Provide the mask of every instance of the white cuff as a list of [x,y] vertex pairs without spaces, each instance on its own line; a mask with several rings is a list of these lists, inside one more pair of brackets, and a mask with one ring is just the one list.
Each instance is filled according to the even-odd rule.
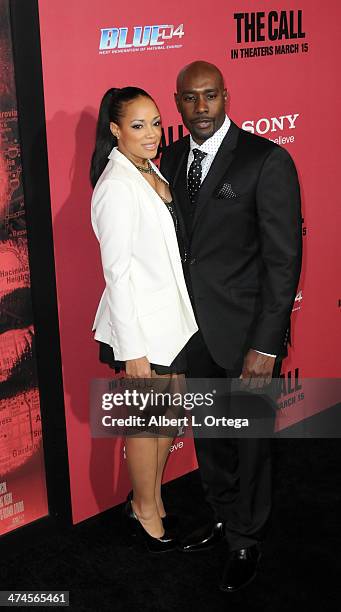
[[255,350],[257,352],[266,356],[268,356],[276,358],[278,356],[276,355],[275,355],[263,352],[256,349],[252,349]]

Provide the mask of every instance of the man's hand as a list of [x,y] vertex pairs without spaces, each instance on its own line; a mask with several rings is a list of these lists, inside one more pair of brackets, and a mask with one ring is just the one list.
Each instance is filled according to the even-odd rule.
[[250,349],[244,359],[242,373],[240,377],[243,381],[243,385],[252,388],[260,388],[265,385],[270,384],[271,380],[275,361],[275,357],[267,356],[260,353],[253,349]]
[[130,360],[126,360],[126,378],[151,378],[151,369],[149,360],[145,356],[140,358]]

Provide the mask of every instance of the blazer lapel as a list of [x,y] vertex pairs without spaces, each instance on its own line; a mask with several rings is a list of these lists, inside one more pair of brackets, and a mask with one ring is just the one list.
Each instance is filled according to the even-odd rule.
[[[157,214],[161,228],[175,273],[178,278],[179,274],[179,265],[181,266],[176,236],[174,230],[173,221],[169,212],[165,204],[150,184],[145,179],[137,168],[123,155],[115,148],[110,154],[108,158],[112,158],[124,166],[124,172],[125,176],[129,172],[139,185],[145,196],[153,204],[146,209],[152,214]],[[154,166],[156,172],[162,176],[158,168]]]
[[120,163],[124,168],[124,177],[128,171],[138,184],[148,203],[147,209],[150,214],[156,214],[160,224],[161,230],[169,255],[170,263],[173,269],[174,274],[183,302],[186,306],[188,311],[192,314],[192,306],[188,294],[184,278],[176,234],[174,228],[174,223],[170,213],[166,205],[137,168],[115,148],[110,153],[109,158]]
[[236,124],[231,121],[230,127],[214,159],[209,171],[202,184],[200,189],[193,219],[192,232],[203,210],[208,199],[234,159],[236,147],[240,130]]
[[175,278],[183,300],[187,307],[187,308],[191,310],[191,306],[183,274],[182,266],[176,234],[174,228],[174,223],[170,213],[168,210],[166,205],[154,191],[155,196],[154,198],[156,206],[156,210],[165,241],[169,254],[170,262],[174,272]]

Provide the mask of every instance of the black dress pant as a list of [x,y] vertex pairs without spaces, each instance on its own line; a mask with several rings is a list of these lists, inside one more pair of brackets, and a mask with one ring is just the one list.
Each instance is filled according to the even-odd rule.
[[[251,546],[263,539],[271,509],[271,458],[269,438],[233,438],[195,438],[196,453],[203,487],[207,501],[213,510],[215,522],[225,522],[226,538],[231,551]],[[186,375],[190,378],[238,378],[241,372],[226,370],[214,362],[199,331],[191,339],[187,346],[188,371]],[[280,374],[281,360],[276,360],[273,377],[277,378]]]

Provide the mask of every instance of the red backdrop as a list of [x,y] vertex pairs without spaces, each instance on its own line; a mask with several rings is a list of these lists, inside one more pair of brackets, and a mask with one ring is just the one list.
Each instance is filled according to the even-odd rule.
[[[48,0],[39,0],[54,238],[73,512],[75,523],[121,501],[129,487],[121,441],[91,439],[88,422],[88,392],[90,378],[108,376],[107,367],[98,363],[96,343],[92,340],[91,326],[103,285],[98,246],[90,225],[91,190],[88,178],[89,162],[93,148],[97,111],[102,94],[111,86],[140,85],[154,96],[161,109],[167,142],[171,126],[176,140],[181,121],[172,101],[176,74],[184,64],[197,59],[205,59],[217,64],[223,70],[230,95],[228,113],[241,126],[276,140],[288,148],[296,163],[301,181],[303,202],[304,263],[293,319],[293,350],[284,365],[284,375],[331,377],[340,374],[337,359],[338,340],[339,294],[336,280],[340,272],[338,242],[340,211],[338,207],[339,133],[337,102],[340,96],[340,87],[336,80],[341,8],[337,1],[329,2],[327,12],[323,0],[282,1],[279,5],[263,0],[262,13],[252,14],[256,4],[250,0],[228,1],[217,0],[211,7],[199,0],[189,0],[185,3],[151,0],[146,4],[135,2],[114,5],[104,0],[70,0],[66,3],[52,3]],[[196,466],[192,440],[186,440],[173,451],[166,472],[166,479],[174,478]],[[297,405],[288,409],[288,420],[293,423],[301,418]]]
[[48,514],[39,393],[34,345],[35,331],[33,320],[25,206],[22,179],[21,148],[18,126],[18,118],[8,0],[0,0],[0,535],[39,519]]

